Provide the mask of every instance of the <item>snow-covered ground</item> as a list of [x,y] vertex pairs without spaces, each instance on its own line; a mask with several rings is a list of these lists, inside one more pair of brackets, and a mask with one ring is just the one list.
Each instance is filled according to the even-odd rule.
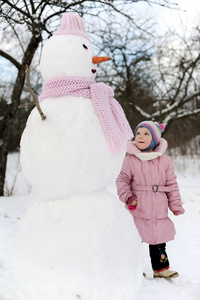
[[[180,277],[170,280],[158,279],[153,279],[148,252],[148,245],[143,243],[144,267],[144,271],[148,278],[143,280],[140,300],[166,300],[170,299],[187,300],[200,300],[200,205],[200,161],[199,157],[186,157],[176,156],[173,159],[184,206],[186,212],[184,215],[175,217],[171,213],[170,215],[175,224],[177,233],[174,241],[167,244],[168,255],[171,263],[171,269],[178,270]],[[9,156],[6,186],[6,190],[9,197],[0,197],[0,300],[14,300],[12,290],[13,275],[12,264],[12,244],[15,231],[20,218],[22,218],[27,209],[36,199],[37,195],[25,180],[19,166],[18,154],[16,153]],[[110,188],[114,191],[114,186]]]

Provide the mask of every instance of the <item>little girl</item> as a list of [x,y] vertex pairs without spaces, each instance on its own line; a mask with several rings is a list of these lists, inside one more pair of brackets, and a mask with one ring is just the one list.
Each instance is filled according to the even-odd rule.
[[136,226],[143,242],[149,243],[149,252],[154,273],[154,278],[160,277],[169,278],[177,277],[178,273],[169,269],[169,262],[166,251],[166,242],[174,239],[175,233],[174,223],[168,218],[168,206],[175,216],[185,213],[181,201],[179,190],[173,168],[173,164],[171,158],[163,154],[167,148],[167,143],[165,139],[161,138],[161,133],[165,126],[152,121],[143,121],[135,128],[135,142],[129,141],[127,144],[127,152],[129,155],[125,157],[121,171],[116,182],[118,195],[121,201],[125,203],[126,207],[132,215]]

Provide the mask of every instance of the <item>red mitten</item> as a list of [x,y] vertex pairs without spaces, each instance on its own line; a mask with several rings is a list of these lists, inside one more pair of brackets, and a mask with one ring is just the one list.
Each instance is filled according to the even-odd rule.
[[136,205],[132,206],[128,206],[128,209],[131,210],[135,210],[136,209]]

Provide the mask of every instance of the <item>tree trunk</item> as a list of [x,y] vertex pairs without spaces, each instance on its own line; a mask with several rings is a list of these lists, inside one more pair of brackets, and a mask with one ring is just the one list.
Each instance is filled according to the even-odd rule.
[[4,196],[4,189],[6,169],[8,150],[8,144],[11,132],[12,132],[13,125],[16,118],[17,112],[20,102],[20,98],[23,90],[25,79],[25,73],[26,65],[30,66],[34,55],[41,41],[41,37],[40,35],[36,37],[33,35],[30,41],[24,54],[21,66],[20,66],[13,90],[11,97],[11,103],[7,104],[5,116],[4,115],[3,134],[2,139],[0,142],[0,196]]

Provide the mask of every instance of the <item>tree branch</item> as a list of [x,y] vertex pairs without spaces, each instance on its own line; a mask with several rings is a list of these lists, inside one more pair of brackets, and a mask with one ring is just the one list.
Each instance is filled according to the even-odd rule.
[[16,61],[13,57],[1,50],[0,51],[0,55],[11,62],[19,71],[21,67],[21,64]]
[[29,68],[27,64],[26,68],[25,73],[26,71],[26,83],[28,90],[30,93],[34,101],[39,113],[40,113],[42,120],[45,120],[46,118],[46,117],[42,111],[38,101],[37,97],[31,87],[30,83],[29,72]]
[[21,14],[29,18],[30,18],[30,14],[27,13],[16,5],[14,2],[14,4],[7,0],[4,0],[4,4],[5,2],[8,6],[17,11]]
[[32,14],[35,14],[36,10],[35,11],[34,1],[30,0],[31,7],[32,11]]
[[151,115],[147,113],[137,105],[134,106],[137,111],[144,117],[150,119],[151,119]]

